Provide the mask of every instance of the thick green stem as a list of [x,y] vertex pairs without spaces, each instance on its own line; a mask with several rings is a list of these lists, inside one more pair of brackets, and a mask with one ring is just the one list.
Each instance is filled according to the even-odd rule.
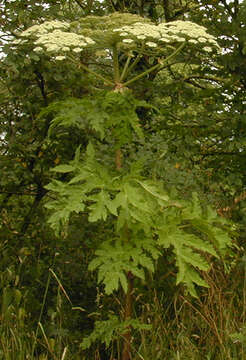
[[127,86],[132,83],[136,81],[153,71],[157,69],[162,67],[164,63],[166,63],[169,61],[174,57],[183,49],[186,44],[186,42],[184,42],[169,56],[161,62],[153,66],[149,69],[142,73],[136,76],[122,85]]
[[102,80],[107,84],[114,86],[114,83],[110,80],[97,73],[90,69],[85,65],[81,63],[80,64],[80,65],[84,70],[98,78]]
[[[133,276],[131,272],[128,272],[127,276],[128,286],[127,292],[125,300],[124,321],[128,320],[132,318],[133,300],[133,294],[132,296],[133,290]],[[131,358],[131,339],[132,335],[131,328],[130,325],[123,336],[124,341],[123,346],[123,348],[121,360],[130,360]]]
[[159,63],[155,65],[149,69],[142,73],[136,76],[132,79],[128,81],[125,84],[124,82],[124,86],[127,86],[132,83],[136,81],[153,71],[159,68],[160,67],[161,67],[160,63]]
[[129,67],[127,71],[126,75],[132,71],[133,69],[138,63],[141,59],[143,55],[142,54],[138,54],[134,61]]
[[145,47],[145,44],[143,43],[139,54],[137,56],[133,62],[128,68],[126,72],[125,76],[133,70],[134,68],[138,63],[142,57],[143,56],[142,53]]
[[120,77],[120,81],[123,81],[125,76],[126,76],[129,65],[132,55],[130,54],[129,54],[125,63],[124,68]]
[[119,63],[118,56],[118,52],[116,44],[113,48],[113,61],[114,75],[114,79],[116,84],[118,84],[120,81]]
[[[127,282],[128,286],[127,288],[127,292],[125,296],[124,312],[123,319],[124,321],[128,320],[132,318],[133,306],[133,283],[134,279],[133,274],[129,271],[127,274]],[[126,331],[123,335],[123,347],[121,356],[121,360],[131,360],[131,344],[132,330],[130,325],[126,330]],[[122,158],[121,149],[117,149],[115,154],[115,158],[116,168],[119,172],[121,170],[122,164]],[[124,230],[124,237],[126,242],[128,242],[130,236],[129,231],[127,225],[125,225]]]

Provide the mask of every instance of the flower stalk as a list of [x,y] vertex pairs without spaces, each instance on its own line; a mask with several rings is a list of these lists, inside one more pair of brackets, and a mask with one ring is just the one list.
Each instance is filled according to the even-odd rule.
[[153,66],[144,72],[138,75],[124,83],[124,86],[127,86],[132,83],[140,79],[146,75],[159,68],[164,67],[162,66],[173,58],[185,47],[186,43],[187,42],[184,42],[169,56],[165,59],[157,64]]

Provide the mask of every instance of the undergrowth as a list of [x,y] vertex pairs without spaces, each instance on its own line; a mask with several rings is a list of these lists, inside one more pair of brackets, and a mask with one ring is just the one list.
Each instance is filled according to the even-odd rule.
[[[141,330],[134,334],[131,346],[134,360],[180,360],[229,360],[246,359],[245,294],[245,264],[244,258],[239,260],[230,274],[225,274],[220,265],[214,266],[206,276],[206,280],[210,286],[208,290],[201,290],[199,299],[194,299],[184,293],[183,288],[176,288],[175,293],[170,296],[167,304],[167,298],[163,292],[155,290],[151,296],[144,291],[135,297],[136,311],[141,307],[141,322],[152,325],[152,331]],[[39,317],[36,323],[36,328],[32,328],[31,312],[25,306],[25,296],[17,286],[6,285],[1,296],[0,360],[116,360],[120,359],[119,340],[115,341],[107,351],[97,344],[88,352],[82,351],[80,347],[83,337],[83,331],[76,333],[76,337],[64,328],[65,318],[74,316],[76,311],[82,311],[86,309],[69,307],[69,296],[55,272],[51,269],[48,278]],[[55,311],[47,316],[43,311],[48,297],[51,277],[56,283],[57,289]],[[99,293],[94,307],[104,308],[107,312],[108,297]],[[96,312],[88,316],[97,316]],[[115,299],[120,303],[121,299]]]

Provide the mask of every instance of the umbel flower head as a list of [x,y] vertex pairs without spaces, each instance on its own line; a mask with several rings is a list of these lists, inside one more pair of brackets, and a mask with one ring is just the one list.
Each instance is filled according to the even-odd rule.
[[177,20],[179,21],[168,22],[170,23],[162,23],[158,25],[150,24],[144,24],[140,22],[136,23],[132,25],[124,26],[120,28],[115,28],[113,31],[117,33],[124,39],[123,41],[127,38],[132,40],[137,43],[144,43],[148,47],[162,49],[166,44],[170,44],[181,43],[187,41],[187,43],[192,44],[200,45],[203,49],[205,51],[209,52],[213,51],[213,48],[219,48],[219,47],[214,37],[206,32],[206,28],[202,26],[196,24],[189,21],[183,21]]
[[[34,38],[34,52],[40,53],[46,51],[52,53],[61,53],[73,51],[76,53],[80,52],[85,47],[95,44],[95,43],[91,38],[71,32],[67,31],[70,27],[69,23],[53,20],[55,21],[47,21],[39,25],[35,25],[24,31],[19,35],[24,39],[19,39],[14,42],[16,44],[21,44],[26,41],[24,40],[26,37],[30,38]],[[65,56],[57,56],[57,60],[62,60]]]
[[119,47],[127,50],[127,44],[130,49],[138,50],[145,48],[161,52],[167,45],[172,45],[186,41],[191,47],[195,45],[205,52],[209,52],[220,49],[214,37],[206,32],[206,28],[197,24],[187,21],[183,21],[179,20],[167,23],[162,23],[158,25],[153,24],[148,20],[137,15],[117,13],[110,14],[112,15],[102,17],[90,16],[83,18],[71,25],[75,32],[83,35],[87,34],[96,42],[97,46],[106,47],[110,48],[117,43]]
[[68,53],[76,55],[86,48],[94,48],[95,54],[102,50],[109,50],[116,47],[124,51],[132,50],[138,53],[143,52],[149,52],[153,55],[160,56],[167,54],[167,49],[174,49],[181,43],[185,43],[191,47],[195,46],[204,53],[220,49],[214,37],[208,33],[204,27],[188,21],[176,21],[155,25],[148,20],[137,15],[117,13],[114,13],[108,16],[89,16],[70,24],[66,22],[56,21],[47,21],[39,25],[35,25],[24,31],[20,35],[20,39],[14,42],[15,45],[27,43],[27,38],[33,39],[34,46],[33,51],[37,53],[45,52],[55,56],[56,60],[65,60]]

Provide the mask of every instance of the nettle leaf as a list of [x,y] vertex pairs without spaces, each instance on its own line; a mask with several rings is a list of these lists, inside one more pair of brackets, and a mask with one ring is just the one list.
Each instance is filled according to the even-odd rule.
[[197,291],[196,293],[195,285],[199,286],[206,287],[208,288],[209,286],[201,277],[197,271],[190,267],[187,267],[187,270],[185,278],[181,281],[184,282],[189,292],[193,297],[198,298]]
[[84,211],[85,207],[84,203],[82,201],[78,201],[78,197],[76,196],[72,196],[69,198],[63,198],[56,201],[51,202],[45,205],[46,208],[53,210],[55,210],[52,214],[48,220],[48,222],[51,226],[57,235],[68,222],[72,212],[78,213]]
[[169,200],[169,196],[157,185],[160,185],[156,182],[151,181],[147,180],[148,181],[143,181],[137,180],[137,181],[145,191],[152,195],[152,196],[165,202],[166,202]]
[[131,221],[131,214],[128,208],[124,207],[119,210],[119,214],[117,219],[116,228],[116,232],[119,233],[125,225],[129,224]]
[[114,136],[117,140],[118,144],[122,145],[128,143],[132,140],[133,132],[135,132],[139,139],[143,140],[144,136],[138,116],[136,111],[138,107],[143,107],[144,102],[139,102],[132,94],[129,90],[125,89],[123,92],[111,91],[107,93],[102,101],[102,111],[107,113],[108,117],[105,126],[113,132]]
[[[149,232],[145,231],[146,235],[141,238],[139,237],[136,242],[136,246],[141,248],[146,252],[151,255],[151,258],[155,260],[157,260],[161,255],[160,249],[158,247],[157,249],[157,244],[154,240],[153,242],[153,235],[151,231],[150,235],[149,233],[150,237],[148,237],[148,233]],[[146,265],[148,264],[142,265],[145,267],[151,270],[152,272],[151,268],[153,264],[153,262],[152,261],[152,265]]]
[[56,114],[51,123],[48,135],[51,136],[54,132],[57,127],[65,127],[63,128],[74,126],[80,128],[84,128],[85,124],[83,114],[84,116],[84,105],[82,99],[70,98],[65,101],[57,102],[48,106],[45,111],[40,113],[40,117],[46,117],[50,113]]
[[136,267],[138,266],[134,267],[132,265],[131,270],[132,274],[137,277],[143,280],[145,280],[145,274],[143,269]]
[[127,208],[128,206],[127,196],[124,192],[120,191],[122,192],[118,192],[115,197],[112,201],[113,205],[115,208],[119,208],[121,206],[123,208]]
[[201,271],[208,271],[210,266],[205,256],[206,253],[218,258],[221,252],[231,246],[231,240],[226,230],[223,229],[221,224],[211,221],[216,219],[214,213],[206,209],[202,209],[197,196],[193,194],[193,198],[191,202],[182,201],[182,207],[177,211],[173,208],[166,207],[163,212],[162,225],[160,219],[158,222],[158,227],[156,232],[158,236],[158,244],[165,248],[172,247],[175,257],[176,263],[178,270],[177,279],[177,283],[184,282],[189,292],[194,296],[196,296],[194,284],[201,286],[208,286],[198,273]]
[[109,315],[109,319],[101,321],[96,321],[93,332],[88,336],[84,338],[81,344],[82,349],[86,349],[90,347],[94,342],[98,342],[105,343],[107,349],[113,340],[118,338],[124,334],[129,327],[140,330],[151,330],[153,326],[149,324],[145,324],[136,319],[128,319],[124,321],[120,320],[117,316],[113,315]]
[[90,141],[89,144],[87,146],[86,150],[86,154],[89,159],[94,159],[95,155],[95,150],[93,145]]
[[96,258],[92,260],[89,266],[89,270],[93,271],[98,268],[98,283],[102,282],[105,286],[105,290],[106,294],[110,294],[121,286],[126,293],[127,290],[127,279],[126,275],[129,271],[135,276],[144,280],[145,278],[145,269],[152,271],[154,270],[153,262],[151,256],[147,254],[145,249],[140,246],[136,247],[134,243],[117,239],[116,241],[103,243],[100,248],[95,252]]
[[[105,293],[108,295],[112,294],[114,290],[118,290],[119,286],[119,280],[123,277],[125,277],[126,278],[123,273],[119,272],[118,272],[114,269],[112,269],[111,273],[105,274],[104,273],[104,277],[100,278],[100,269],[99,271],[98,278],[99,282],[104,280],[105,289]],[[109,275],[110,277],[110,281],[108,281]]]
[[79,168],[81,169],[78,169],[75,176],[70,180],[68,184],[71,185],[78,183],[85,182],[83,181],[90,182],[90,180],[95,179],[95,175],[94,177],[93,174],[89,169],[83,168]]
[[99,341],[102,343],[105,343],[106,347],[110,347],[109,346],[111,342],[115,337],[119,335],[119,328],[121,328],[121,323],[117,316],[113,315],[110,315],[108,320],[101,321],[97,321],[95,322],[95,326],[93,331],[89,336],[84,338],[81,344],[82,349],[86,349],[90,347],[94,342]]
[[150,213],[152,212],[152,208],[151,210],[147,201],[146,202],[146,197],[144,197],[144,195],[137,186],[132,185],[132,184],[127,182],[127,183],[124,184],[124,191],[127,197],[128,203],[133,205],[134,207],[138,208],[144,212]]
[[95,203],[89,206],[88,209],[90,210],[89,219],[90,222],[94,222],[101,219],[105,221],[107,217],[108,213],[106,205],[110,200],[108,193],[102,190],[101,192],[97,194],[92,196],[88,196],[88,200],[91,200],[95,202]]
[[187,244],[188,245],[194,248],[194,249],[199,248],[200,251],[206,252],[214,256],[214,257],[218,257],[218,255],[213,245],[207,241],[196,236],[192,234],[186,234],[186,238]]
[[144,134],[140,124],[139,119],[136,113],[135,113],[130,117],[129,118],[129,122],[134,131],[139,138],[139,139],[143,140],[144,138]]
[[231,247],[232,242],[230,237],[226,229],[220,228],[221,224],[217,224],[209,221],[205,219],[192,219],[191,223],[194,228],[198,230],[208,238],[211,242],[216,250],[218,255],[223,255],[224,251],[227,251],[228,247]]
[[145,255],[143,253],[140,259],[139,257],[139,264],[145,268],[152,272],[154,272],[154,265],[152,259],[151,259]]
[[95,131],[99,133],[101,139],[103,139],[105,135],[105,127],[104,125],[107,120],[109,116],[107,112],[103,111],[101,104],[105,94],[103,90],[96,98],[89,96],[85,97],[82,99],[70,98],[65,101],[56,102],[51,104],[40,113],[39,118],[44,118],[50,115],[54,116],[51,122],[48,135],[50,136],[55,133],[58,128],[62,127],[64,128],[75,127],[81,130],[86,130],[90,128]]
[[127,293],[128,286],[127,279],[125,275],[126,274],[124,274],[120,272],[121,273],[118,273],[120,284],[122,287],[125,293]]
[[201,255],[195,252],[191,249],[189,247],[183,246],[180,247],[178,246],[175,247],[175,252],[179,260],[191,265],[201,270],[206,271],[209,269],[209,266],[207,262]]
[[[65,183],[62,182],[58,180],[53,180],[52,182],[46,185],[45,184],[45,189],[52,191],[61,193],[67,188]],[[47,205],[48,207],[48,204]]]
[[73,172],[75,170],[75,166],[67,164],[63,164],[65,165],[59,165],[52,169],[51,170],[51,171],[61,173],[66,173]]
[[203,218],[203,212],[197,193],[193,193],[192,196],[192,200],[189,204],[189,206],[183,209],[183,217],[190,220],[195,219],[199,219]]
[[73,161],[74,166],[77,168],[79,164],[81,152],[81,145],[79,145],[76,150],[75,153],[75,155]]

